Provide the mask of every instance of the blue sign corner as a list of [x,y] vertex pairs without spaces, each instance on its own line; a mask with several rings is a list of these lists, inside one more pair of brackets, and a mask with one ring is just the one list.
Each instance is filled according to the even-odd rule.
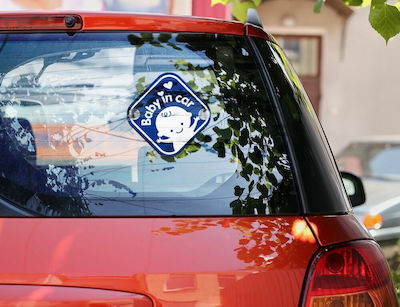
[[157,78],[128,108],[128,120],[130,125],[159,153],[166,156],[175,156],[199,133],[208,125],[211,117],[211,112],[208,106],[202,102],[189,86],[177,75],[173,73],[164,73]]

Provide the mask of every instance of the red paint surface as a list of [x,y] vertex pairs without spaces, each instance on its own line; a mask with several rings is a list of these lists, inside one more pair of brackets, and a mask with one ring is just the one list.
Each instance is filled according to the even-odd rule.
[[226,5],[219,4],[212,6],[211,5],[211,0],[193,0],[192,3],[192,15],[194,16],[211,17],[225,19],[230,19],[231,17],[230,9],[229,5],[224,6]]
[[259,38],[271,41],[277,43],[275,39],[269,33],[265,32],[262,28],[248,24],[246,24],[245,27],[245,35],[248,36]]
[[57,307],[67,307],[71,306],[78,307],[96,306],[107,307],[121,306],[150,307],[153,305],[151,300],[145,296],[136,294],[117,291],[113,291],[94,289],[90,289],[67,287],[38,286],[18,285],[0,285],[0,306],[28,306],[32,307],[36,306]]
[[[369,238],[369,235],[351,215],[307,217],[308,225],[302,217],[186,218],[94,218],[80,219],[6,218],[0,219],[0,284],[13,284],[88,287],[139,293],[151,296],[157,306],[173,306],[188,304],[197,304],[211,306],[260,306],[268,302],[268,306],[298,306],[305,274],[311,258],[318,248],[313,232],[322,246],[358,239]],[[119,14],[82,13],[83,30],[151,31],[198,32],[244,35],[244,27],[242,23],[196,18]],[[264,38],[265,33],[260,29],[247,25],[247,35]]]
[[[64,19],[67,14],[49,15],[51,14],[44,15],[40,14],[32,15],[19,15],[15,14],[0,14],[0,31],[12,29],[12,30],[31,31],[46,30],[50,27],[54,30],[64,30],[67,28]],[[74,25],[67,29],[77,30],[81,29],[82,21],[80,17],[76,15],[72,15],[68,14],[68,17],[73,18],[75,21]]]
[[313,254],[318,247],[303,219],[296,217],[248,218],[104,218],[78,219],[4,218],[0,220],[0,275],[0,284],[17,284],[83,287],[125,291],[148,295],[158,304],[166,306],[195,302],[210,306],[256,306],[268,300],[268,306],[297,306],[307,266]]
[[[83,22],[83,26],[81,30],[104,30],[127,31],[131,30],[140,31],[153,31],[190,32],[214,33],[240,35],[244,35],[244,25],[239,22],[218,20],[196,17],[185,17],[173,16],[151,15],[116,13],[105,13],[100,12],[96,13],[49,12],[43,13],[17,13],[1,13],[0,16],[20,16],[18,17],[27,16],[67,15],[76,14],[82,17]],[[54,31],[50,26],[49,31]],[[44,31],[42,26],[40,31]]]
[[347,215],[325,216],[310,216],[306,218],[309,222],[315,225],[318,230],[318,241],[321,246],[325,246],[334,244],[346,241],[361,239],[370,239],[372,238],[370,234],[356,219],[353,215],[349,214]]
[[123,14],[105,14],[95,13],[91,14],[80,14],[83,19],[83,30],[127,30],[150,31],[196,32],[243,35],[243,24],[238,22],[234,22],[217,20],[202,18],[170,16],[157,16],[145,15]]
[[[195,17],[164,16],[160,15],[125,14],[126,13],[78,13],[66,12],[17,13],[14,12],[10,13],[0,13],[0,25],[2,16],[7,20],[12,16],[21,18],[21,23],[27,24],[39,16],[48,16],[78,15],[82,18],[83,24],[82,28],[79,30],[64,29],[72,32],[93,30],[102,31],[106,30],[113,31],[147,31],[188,32],[211,33],[238,35],[245,35],[264,39],[274,41],[273,37],[262,29],[251,25],[245,25],[239,22]],[[41,31],[60,31],[60,25],[55,26],[50,23],[47,30],[42,21],[40,25],[40,32]],[[14,29],[8,29],[0,28],[0,32],[9,32]],[[39,29],[34,26],[29,31],[35,31]],[[29,19],[23,21],[24,16]]]

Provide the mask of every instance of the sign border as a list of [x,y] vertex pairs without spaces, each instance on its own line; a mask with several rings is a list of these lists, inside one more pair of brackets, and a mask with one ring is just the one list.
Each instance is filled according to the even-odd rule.
[[[182,78],[177,75],[173,73],[164,73],[155,79],[148,89],[142,93],[138,99],[130,104],[127,111],[127,118],[130,125],[133,128],[159,153],[166,156],[174,156],[181,152],[192,139],[196,136],[207,126],[210,121],[211,117],[211,111],[209,107],[201,100],[185,82]],[[197,131],[193,136],[183,147],[176,151],[172,152],[166,152],[159,147],[157,143],[152,140],[129,116],[130,110],[140,103],[154,88],[157,85],[164,79],[168,77],[173,78],[179,82],[196,100],[198,102],[207,110],[208,110],[210,115],[206,121],[199,127]]]

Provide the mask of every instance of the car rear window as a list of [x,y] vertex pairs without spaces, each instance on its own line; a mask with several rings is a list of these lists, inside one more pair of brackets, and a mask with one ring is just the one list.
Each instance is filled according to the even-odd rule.
[[155,33],[90,33],[4,34],[0,35],[0,144],[1,148],[0,171],[0,212],[2,216],[26,214],[42,216],[142,216],[233,215],[296,214],[299,209],[291,168],[273,110],[245,38],[227,35]]

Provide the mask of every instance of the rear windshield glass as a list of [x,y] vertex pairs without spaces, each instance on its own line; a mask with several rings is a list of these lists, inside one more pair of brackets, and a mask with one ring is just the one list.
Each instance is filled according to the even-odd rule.
[[0,34],[0,144],[1,148],[0,171],[0,215],[5,216],[22,214],[44,216],[128,216],[243,215],[288,214],[299,213],[299,208],[290,166],[280,132],[257,68],[244,37],[197,34],[142,33],[81,33],[73,35],[53,33],[49,34]]

